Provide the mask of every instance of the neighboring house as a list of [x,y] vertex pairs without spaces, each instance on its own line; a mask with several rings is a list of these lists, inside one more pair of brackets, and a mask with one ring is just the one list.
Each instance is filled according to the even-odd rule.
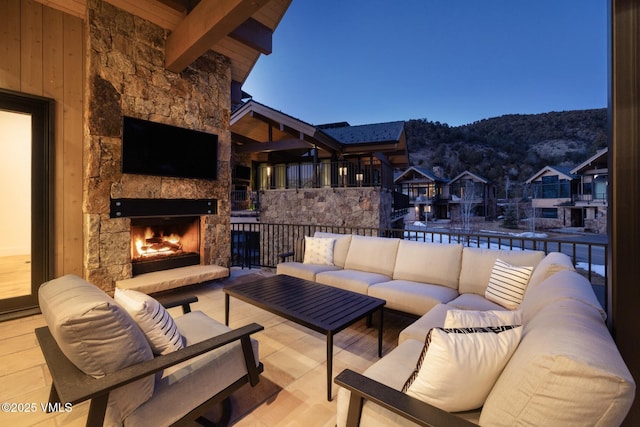
[[571,169],[567,168],[547,166],[526,181],[531,187],[532,216],[537,217],[537,224],[544,228],[563,227],[582,228],[587,231],[598,233],[606,233],[606,223],[608,203],[607,197],[608,175],[608,148],[599,151],[581,164]]
[[536,224],[544,228],[565,227],[579,227],[581,223],[581,218],[567,206],[570,206],[572,199],[572,184],[576,184],[577,176],[571,173],[569,168],[557,166],[546,166],[539,171],[526,181],[530,188],[531,207],[532,211],[529,217],[536,217]]
[[471,209],[470,213],[472,217],[480,218],[484,219],[495,218],[497,214],[496,191],[495,185],[486,179],[468,171],[464,171],[449,182],[450,206],[451,218],[458,218],[462,217],[463,205],[470,204]]
[[449,196],[448,191],[448,179],[442,177],[442,168],[436,167],[433,171],[425,168],[411,166],[399,175],[394,180],[397,191],[408,196],[410,205],[415,208],[415,220],[442,219],[449,219],[450,217],[448,200]]
[[393,193],[393,170],[408,165],[408,155],[403,121],[355,126],[344,123],[315,126],[250,99],[234,110],[231,116],[233,187],[237,196],[254,194],[259,208],[261,220],[279,223],[341,225],[357,223],[373,227],[389,228],[398,216],[393,213],[407,209],[409,203]]
[[572,198],[572,211],[579,211],[580,215],[576,212],[576,216],[579,216],[583,221],[581,225],[586,230],[598,233],[606,233],[608,202],[608,147],[599,151],[593,156],[570,171],[571,173],[579,176],[579,180]]

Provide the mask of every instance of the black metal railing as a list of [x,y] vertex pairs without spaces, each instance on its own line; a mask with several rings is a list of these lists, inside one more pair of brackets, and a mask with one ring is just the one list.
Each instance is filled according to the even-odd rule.
[[232,223],[231,265],[246,268],[260,267],[275,268],[281,260],[280,255],[287,252],[296,252],[295,260],[301,261],[304,236],[312,236],[317,231],[345,234],[353,234],[366,236],[393,237],[408,240],[442,243],[457,243],[471,247],[514,250],[539,250],[545,253],[554,252],[562,252],[569,256],[575,266],[592,284],[600,301],[606,310],[608,259],[608,244],[556,238],[525,237],[500,234],[448,231],[433,229],[386,229],[349,226],[300,225],[248,222],[244,223]]
[[393,189],[393,168],[388,164],[370,159],[357,162],[343,161],[308,163],[298,163],[267,165],[260,166],[257,170],[259,177],[257,181],[259,190],[313,188],[366,187],[377,187]]

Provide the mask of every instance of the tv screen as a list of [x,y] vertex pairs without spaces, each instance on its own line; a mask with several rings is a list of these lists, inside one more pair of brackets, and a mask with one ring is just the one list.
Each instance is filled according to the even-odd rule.
[[122,173],[175,177],[207,179],[213,180],[217,179],[217,147],[218,139],[217,135],[125,116],[123,116],[123,138]]

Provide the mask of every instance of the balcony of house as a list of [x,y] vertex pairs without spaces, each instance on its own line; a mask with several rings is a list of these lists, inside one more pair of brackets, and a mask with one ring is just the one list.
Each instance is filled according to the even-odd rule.
[[572,199],[573,203],[577,206],[586,206],[595,204],[599,204],[605,206],[607,205],[608,201],[607,193],[605,192],[603,193],[597,193],[595,194],[589,193],[573,194]]
[[351,161],[327,161],[274,164],[261,164],[257,169],[257,191],[311,188],[329,188],[370,187],[393,190],[393,170],[389,164],[374,158],[363,160],[359,159]]

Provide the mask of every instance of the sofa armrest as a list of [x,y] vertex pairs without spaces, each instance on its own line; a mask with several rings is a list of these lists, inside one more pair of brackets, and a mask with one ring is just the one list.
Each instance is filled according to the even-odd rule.
[[253,351],[250,341],[250,335],[265,329],[260,325],[253,323],[164,355],[158,356],[151,360],[136,364],[99,378],[95,378],[84,373],[80,370],[65,356],[47,327],[36,328],[35,333],[53,380],[52,394],[49,401],[74,404],[87,400],[102,397],[107,397],[110,391],[167,368],[238,340],[241,341],[250,381],[253,386],[259,381],[258,376],[263,369],[261,362],[256,368]]
[[190,304],[193,303],[198,302],[198,298],[195,296],[169,295],[158,295],[160,296],[154,297],[158,302],[166,308],[171,308],[181,306],[184,314],[191,312]]
[[347,418],[347,427],[354,427],[359,425],[364,401],[368,400],[389,410],[421,426],[444,426],[463,427],[476,425],[464,419],[394,389],[372,379],[348,369],[346,369],[335,377],[335,382],[351,392]]
[[295,253],[294,251],[290,251],[286,252],[278,254],[279,259],[280,257],[280,262],[285,262],[287,258],[292,257],[296,254]]

